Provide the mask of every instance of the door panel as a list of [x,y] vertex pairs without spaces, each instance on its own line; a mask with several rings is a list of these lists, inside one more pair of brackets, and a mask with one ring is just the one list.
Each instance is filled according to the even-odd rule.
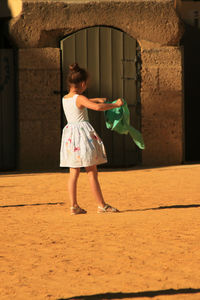
[[[111,34],[111,29],[109,28],[100,28],[100,46],[99,44],[100,52],[100,92],[99,96],[101,97],[105,97],[108,99],[112,99],[112,55]],[[105,145],[106,151],[107,153],[108,161],[111,165],[113,164],[112,160],[113,156],[113,136],[112,131],[106,129],[104,114],[104,112],[101,112],[101,131],[100,133],[102,138]]]
[[[123,94],[129,106],[131,120],[134,120],[134,124],[137,128],[136,101],[137,103],[136,92],[136,41],[127,35],[124,35],[124,47],[123,68],[124,94]],[[129,135],[125,140],[125,164],[127,165],[131,164],[132,165],[136,164],[138,157],[138,150],[136,146],[133,142]]]
[[12,49],[0,49],[0,170],[11,170],[15,168],[16,152],[16,128],[15,107],[14,81],[14,54]]

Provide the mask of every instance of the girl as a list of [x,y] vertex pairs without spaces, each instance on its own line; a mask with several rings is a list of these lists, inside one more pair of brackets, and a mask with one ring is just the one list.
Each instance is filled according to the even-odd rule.
[[98,179],[97,169],[96,165],[106,163],[107,161],[106,155],[103,143],[89,121],[87,112],[87,108],[98,111],[104,111],[118,107],[123,106],[123,102],[120,98],[113,104],[104,103],[106,99],[102,98],[89,99],[81,94],[86,90],[88,81],[88,73],[83,69],[79,67],[77,63],[76,63],[69,66],[69,71],[67,80],[69,88],[69,93],[63,97],[62,102],[65,115],[68,123],[63,129],[60,154],[60,167],[70,167],[70,173],[68,185],[69,196],[71,204],[71,214],[73,215],[86,213],[86,211],[79,206],[77,200],[77,182],[81,167],[85,167],[86,171],[88,175],[90,184],[98,205],[97,213],[106,212],[118,212],[117,209],[105,203]]

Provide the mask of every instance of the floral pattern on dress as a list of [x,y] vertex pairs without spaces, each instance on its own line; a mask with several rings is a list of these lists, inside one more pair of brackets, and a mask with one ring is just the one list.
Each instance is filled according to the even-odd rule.
[[60,161],[60,166],[71,167],[84,167],[106,163],[107,159],[105,150],[104,145],[102,141],[92,126],[89,122],[81,122],[76,124],[69,124],[64,127],[62,137],[60,155],[61,160]]

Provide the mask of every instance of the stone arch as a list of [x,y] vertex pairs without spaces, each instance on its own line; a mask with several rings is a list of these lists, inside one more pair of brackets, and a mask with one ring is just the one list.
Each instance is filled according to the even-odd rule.
[[174,8],[172,2],[160,1],[151,1],[149,0],[140,2],[136,1],[95,1],[90,2],[84,1],[75,1],[71,2],[65,1],[55,1],[51,2],[42,0],[32,1],[22,0],[22,4],[21,13],[10,21],[10,33],[14,43],[20,48],[37,47],[58,47],[59,40],[64,36],[86,27],[104,25],[118,28],[138,40],[144,40],[162,45],[174,45],[178,44],[182,31],[182,26]]

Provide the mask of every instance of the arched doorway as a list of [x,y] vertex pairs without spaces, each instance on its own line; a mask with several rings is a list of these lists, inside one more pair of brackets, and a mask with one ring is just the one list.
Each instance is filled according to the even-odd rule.
[[[91,76],[91,81],[90,86],[87,92],[87,97],[105,97],[108,99],[115,99],[121,97],[125,98],[129,106],[131,117],[131,122],[135,127],[139,129],[140,121],[139,102],[140,100],[137,93],[137,41],[125,33],[119,30],[113,28],[101,26],[97,26],[83,29],[68,36],[61,41],[62,61],[62,85],[63,94],[67,89],[66,80],[68,65],[75,62],[79,63],[80,66],[87,69]],[[109,163],[105,166],[114,167],[125,167],[137,165],[140,161],[140,152],[129,136],[121,135],[106,129],[105,122],[104,113],[89,111],[90,121],[103,140],[105,145]],[[63,125],[67,122],[64,117]]]

